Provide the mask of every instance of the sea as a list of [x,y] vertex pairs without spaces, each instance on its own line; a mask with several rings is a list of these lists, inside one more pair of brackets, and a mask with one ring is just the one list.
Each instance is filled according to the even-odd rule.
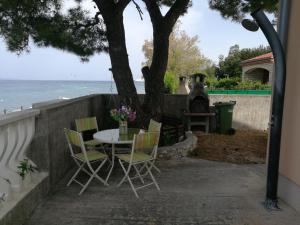
[[[22,108],[24,109],[32,107],[32,103],[37,103],[57,99],[69,99],[91,94],[96,94],[100,93],[113,94],[117,93],[115,82],[107,81],[49,81],[27,80],[0,80],[0,114],[3,114],[5,110],[5,112],[17,111]],[[142,94],[145,93],[144,88],[144,82],[140,81],[135,81],[135,85],[138,93]]]

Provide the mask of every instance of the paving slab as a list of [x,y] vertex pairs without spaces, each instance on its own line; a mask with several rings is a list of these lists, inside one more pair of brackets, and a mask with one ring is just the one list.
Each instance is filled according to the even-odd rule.
[[265,193],[265,165],[239,165],[186,158],[162,162],[158,165],[163,173],[155,175],[161,188],[161,192],[157,191],[153,185],[139,191],[140,198],[136,199],[127,182],[117,189],[116,185],[121,178],[122,173],[120,169],[115,170],[110,181],[110,186],[106,187],[94,180],[81,197],[76,194],[80,191],[80,186],[74,183],[70,187],[66,187],[66,183],[71,176],[71,172],[58,184],[56,189],[36,210],[26,225],[87,225],[118,224],[177,225],[192,225],[196,224],[203,225],[300,225],[300,214],[280,200],[281,211],[267,211],[263,205]]

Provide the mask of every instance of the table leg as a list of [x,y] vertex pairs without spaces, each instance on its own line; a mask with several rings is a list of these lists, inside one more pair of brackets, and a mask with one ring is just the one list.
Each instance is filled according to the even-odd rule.
[[112,159],[111,168],[107,176],[106,181],[107,182],[111,174],[114,167],[115,159],[115,144],[112,144]]

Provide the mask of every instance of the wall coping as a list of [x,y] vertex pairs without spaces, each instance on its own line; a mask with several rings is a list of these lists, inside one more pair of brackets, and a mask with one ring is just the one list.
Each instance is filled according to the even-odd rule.
[[52,109],[64,106],[87,99],[92,98],[96,96],[103,95],[101,94],[93,94],[89,95],[81,96],[79,97],[66,100],[57,100],[59,101],[52,100],[43,102],[33,103],[33,109],[38,109],[43,110]]
[[36,109],[28,109],[20,111],[19,111],[6,114],[0,116],[0,126],[2,126],[6,125],[10,123],[17,122],[17,121],[32,117],[33,117],[39,114],[40,112],[40,110]]
[[[60,99],[62,100],[56,99],[58,100],[52,100],[41,102],[33,103],[32,105],[33,109],[38,109],[43,110],[61,107],[64,106],[80,101],[98,96],[106,96],[104,97],[111,96],[118,96],[118,94],[103,93],[99,94],[93,94],[77,97],[66,100]],[[189,95],[175,94],[165,94],[165,96],[183,97],[187,97]],[[245,96],[245,94],[207,94],[210,95],[219,95],[230,96],[228,95],[237,96]],[[247,94],[247,96],[251,96],[258,97],[256,96],[263,97],[270,97],[270,95],[266,95],[262,94],[263,95],[253,94]],[[146,94],[138,94],[138,96],[143,96]]]

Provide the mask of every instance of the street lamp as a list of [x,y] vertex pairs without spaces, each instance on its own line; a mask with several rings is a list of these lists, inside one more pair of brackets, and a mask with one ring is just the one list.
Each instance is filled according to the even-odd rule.
[[280,147],[281,139],[282,119],[284,103],[286,69],[285,52],[282,43],[278,34],[275,30],[272,24],[267,17],[263,11],[259,9],[250,14],[255,20],[244,19],[242,23],[243,27],[250,31],[256,31],[260,28],[263,32],[268,41],[273,53],[274,60],[275,64],[275,77],[273,87],[273,96],[272,111],[270,125],[269,153],[268,162],[267,184],[266,199],[265,204],[266,208],[271,209],[278,209],[278,200],[277,195],[278,183],[279,167]]

